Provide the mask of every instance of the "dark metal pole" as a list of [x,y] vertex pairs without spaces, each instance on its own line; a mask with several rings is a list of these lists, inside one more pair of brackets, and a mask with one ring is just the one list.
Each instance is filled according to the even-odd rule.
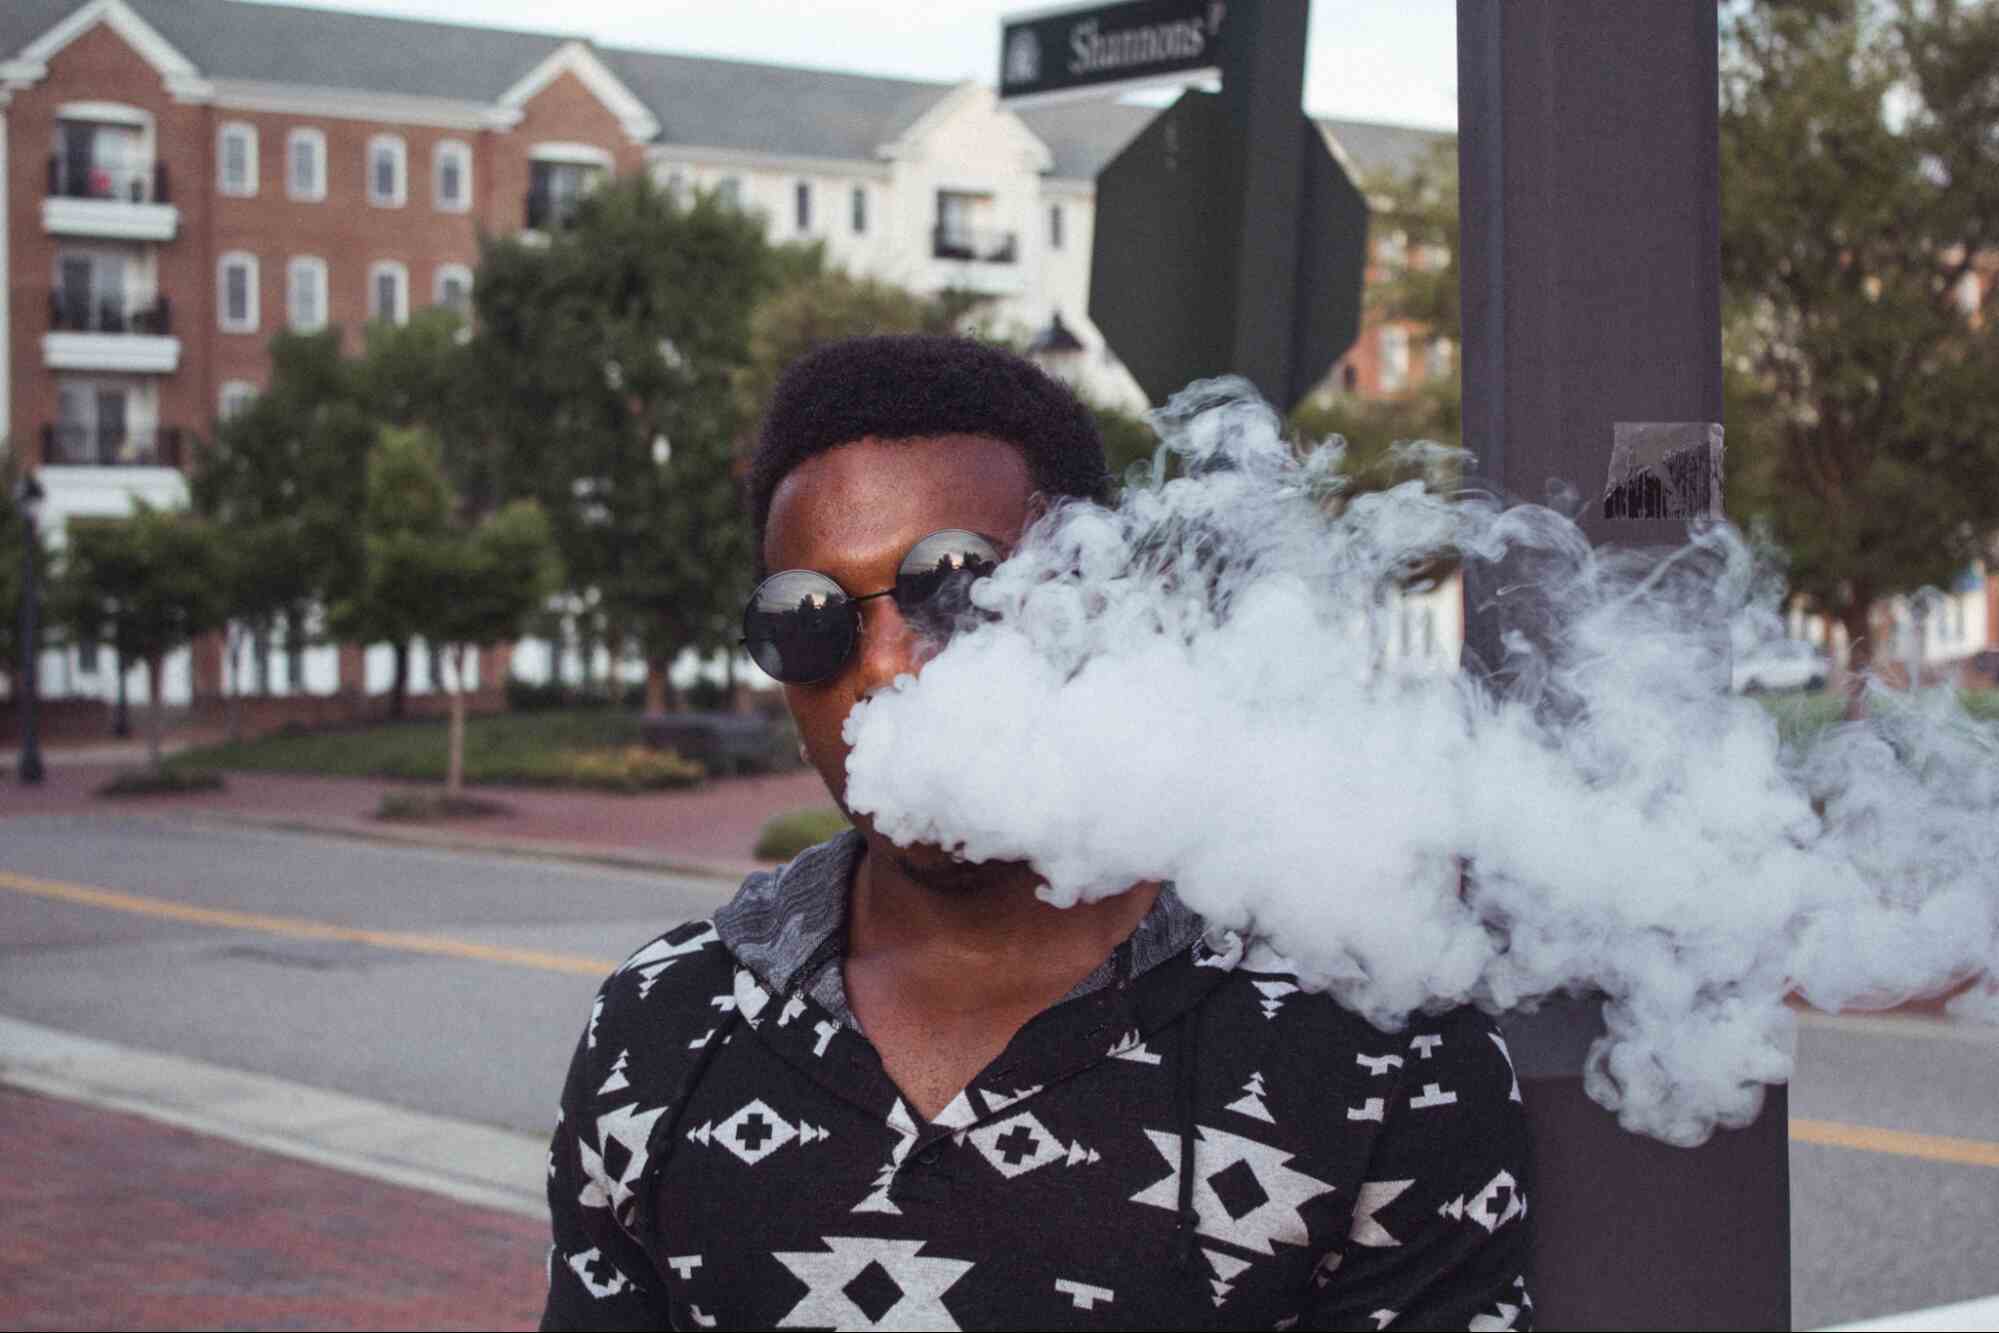
[[1263,396],[1282,410],[1291,404],[1307,122],[1301,113],[1309,0],[1261,0],[1231,7],[1220,98],[1226,128],[1224,141],[1237,153],[1236,188],[1223,194],[1238,211],[1233,221],[1233,341],[1227,366],[1251,380]]
[[[1481,484],[1518,499],[1541,501],[1551,482],[1572,484],[1586,501],[1579,519],[1592,540],[1630,546],[1679,545],[1691,515],[1719,511],[1718,483],[1692,504],[1631,504],[1624,469],[1657,461],[1658,444],[1719,454],[1709,423],[1721,421],[1717,21],[1713,4],[1583,4],[1570,0],[1458,0],[1464,429]],[[1596,1003],[1569,1002],[1507,1024],[1537,1151],[1535,1317],[1546,1328],[1784,1329],[1790,1327],[1787,1096],[1774,1087],[1756,1124],[1685,1151],[1626,1133],[1584,1094],[1579,1071],[1602,1021]],[[1504,572],[1472,565],[1466,569],[1467,666],[1501,662],[1498,596]]]
[[23,586],[19,630],[19,666],[17,684],[20,694],[20,747],[17,777],[22,784],[33,785],[43,782],[44,770],[38,738],[38,671],[39,637],[38,632],[40,583],[39,538],[35,503],[42,497],[39,487],[30,476],[22,484],[18,505],[24,521]]

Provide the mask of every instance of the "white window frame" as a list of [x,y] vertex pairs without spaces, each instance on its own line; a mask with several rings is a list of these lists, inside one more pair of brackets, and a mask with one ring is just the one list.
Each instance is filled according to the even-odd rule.
[[[367,306],[370,320],[385,319],[396,325],[407,324],[409,316],[409,287],[407,266],[400,261],[390,260],[378,260],[369,264],[368,273]],[[397,309],[392,312],[383,312],[376,307],[379,278],[384,275],[393,276],[396,282]]]
[[[258,256],[244,251],[229,251],[220,256],[217,262],[217,317],[219,330],[224,333],[254,333],[258,331],[260,319],[260,276]],[[241,265],[246,270],[246,316],[241,319],[231,319],[228,306],[228,274],[231,266]]]
[[[288,261],[286,287],[287,315],[288,326],[293,332],[310,333],[324,329],[329,321],[328,308],[329,287],[327,262],[318,256],[297,256]],[[300,275],[310,275],[314,280],[317,318],[309,321],[301,318],[297,298]]]
[[445,308],[444,291],[447,282],[454,278],[462,282],[466,295],[466,307],[463,314],[469,318],[471,311],[471,302],[473,287],[473,272],[470,267],[456,262],[437,265],[433,278],[432,305]]
[[1384,392],[1394,392],[1406,386],[1410,379],[1410,343],[1408,331],[1397,325],[1385,325],[1379,331],[1379,387]]
[[[327,187],[327,146],[324,131],[310,127],[298,127],[287,134],[285,164],[286,195],[294,201],[319,202],[325,200]],[[302,187],[297,178],[297,155],[300,145],[311,145],[313,149],[314,180]]]
[[745,208],[745,194],[742,179],[735,175],[726,175],[718,178],[715,189],[717,201],[723,206],[738,210]]
[[237,379],[223,381],[219,391],[217,416],[219,421],[226,421],[241,413],[262,392],[254,382]]
[[[406,206],[408,190],[407,144],[401,135],[384,133],[371,136],[367,142],[364,163],[366,197],[372,206],[400,208]],[[378,193],[376,186],[375,161],[379,149],[394,150],[395,177],[393,193],[386,195]]]
[[[259,136],[255,124],[241,121],[229,121],[219,125],[217,133],[217,190],[222,195],[242,198],[255,197],[258,192],[259,163],[258,158]],[[241,138],[245,144],[246,181],[233,185],[228,176],[228,143],[233,138]]]
[[[470,145],[464,141],[455,139],[441,139],[433,148],[433,198],[436,209],[447,212],[470,212],[473,193],[473,154]],[[444,169],[446,160],[455,157],[459,163],[460,197],[455,201],[447,201],[443,192]]]

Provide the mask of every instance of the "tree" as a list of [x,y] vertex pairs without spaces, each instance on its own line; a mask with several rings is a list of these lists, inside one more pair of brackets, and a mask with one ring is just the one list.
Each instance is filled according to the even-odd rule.
[[1868,610],[1878,599],[1941,583],[1989,548],[1999,507],[1999,334],[1977,314],[1972,288],[1992,266],[1999,218],[1999,108],[1990,72],[1999,66],[1999,8],[1946,0],[1905,0],[1890,7],[1859,0],[1736,6],[1725,28],[1721,119],[1729,507],[1762,526],[1789,557],[1791,590],[1844,626],[1850,648],[1851,709],[1857,712],[1859,679],[1873,659]]
[[[560,579],[553,540],[544,512],[531,500],[513,500],[474,525],[467,522],[445,476],[439,442],[425,429],[386,428],[368,460],[364,564],[358,601],[369,607],[358,616],[375,624],[393,623],[405,638],[421,636],[443,657],[442,686],[449,698],[447,795],[462,792],[467,652],[519,637],[527,620],[541,609]],[[348,622],[357,615],[350,605],[336,610],[336,621]]]
[[[254,643],[259,693],[268,688],[264,673],[270,634],[283,622],[288,643],[303,642],[313,609],[349,595],[360,560],[363,462],[375,429],[361,393],[355,365],[341,357],[338,329],[311,334],[281,334],[271,341],[272,375],[269,387],[236,416],[218,426],[214,440],[198,451],[190,486],[194,508],[225,533],[221,575],[228,619],[224,638],[229,662],[235,663],[246,641]],[[240,680],[232,694],[245,693]]]
[[666,707],[669,666],[684,649],[711,650],[728,645],[751,553],[732,455],[741,424],[735,380],[748,358],[751,311],[770,284],[775,263],[757,220],[704,193],[685,207],[640,175],[616,182],[582,201],[574,222],[537,248],[512,239],[486,243],[478,285],[474,359],[506,493],[537,497],[548,515],[573,594],[602,602],[614,648],[633,642],[648,662],[648,708]]
[[72,520],[53,604],[55,615],[80,637],[111,643],[122,662],[139,661],[147,666],[149,707],[148,754],[153,768],[160,766],[163,725],[162,675],[165,657],[221,624],[228,611],[219,591],[222,585],[220,546],[213,526],[187,511],[157,510],[135,498],[132,518],[108,521]]

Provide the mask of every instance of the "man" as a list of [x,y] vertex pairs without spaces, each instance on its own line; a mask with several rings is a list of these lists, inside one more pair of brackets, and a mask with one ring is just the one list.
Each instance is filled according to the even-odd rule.
[[[570,1070],[549,1168],[554,1234],[545,1327],[1082,1328],[1527,1327],[1526,1131],[1505,1045],[1483,1017],[1460,1010],[1388,1035],[1299,986],[1268,953],[1205,924],[1159,883],[1065,910],[1040,902],[1029,865],[961,863],[938,847],[895,847],[860,816],[851,832],[749,880],[713,921],[680,925],[638,951],[604,985]],[[844,809],[846,715],[857,701],[922,667],[974,579],[1003,554],[1050,499],[1102,500],[1109,484],[1092,418],[1067,390],[1012,354],[966,340],[901,337],[855,340],[806,357],[778,385],[752,469],[750,495],[764,578],[744,617],[746,647],[781,680],[806,753]]]

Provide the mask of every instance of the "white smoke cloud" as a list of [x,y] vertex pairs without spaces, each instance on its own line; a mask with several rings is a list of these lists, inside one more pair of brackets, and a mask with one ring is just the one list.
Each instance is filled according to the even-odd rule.
[[[1790,991],[1822,1006],[1891,1002],[1999,964],[1999,740],[1943,701],[1879,702],[1877,723],[1838,730],[1804,756],[1786,751],[1766,710],[1727,693],[1729,634],[1775,632],[1777,587],[1735,530],[1716,525],[1667,558],[1595,550],[1561,513],[1406,485],[1339,503],[1338,447],[1299,452],[1281,438],[1276,418],[1241,381],[1207,381],[1179,395],[1155,420],[1186,476],[1128,489],[1117,510],[1069,504],[1046,516],[973,598],[989,617],[849,716],[849,802],[897,842],[938,842],[971,859],[1031,860],[1056,905],[1101,898],[1145,879],[1172,880],[1190,907],[1282,953],[1305,981],[1384,1027],[1461,1002],[1514,1010],[1560,992],[1601,992],[1608,1034],[1590,1052],[1585,1087],[1629,1129],[1687,1146],[1755,1119],[1765,1085],[1790,1075]],[[1407,670],[1384,650],[1383,614],[1395,586],[1445,549],[1499,562],[1508,654],[1491,690],[1462,675]]]

